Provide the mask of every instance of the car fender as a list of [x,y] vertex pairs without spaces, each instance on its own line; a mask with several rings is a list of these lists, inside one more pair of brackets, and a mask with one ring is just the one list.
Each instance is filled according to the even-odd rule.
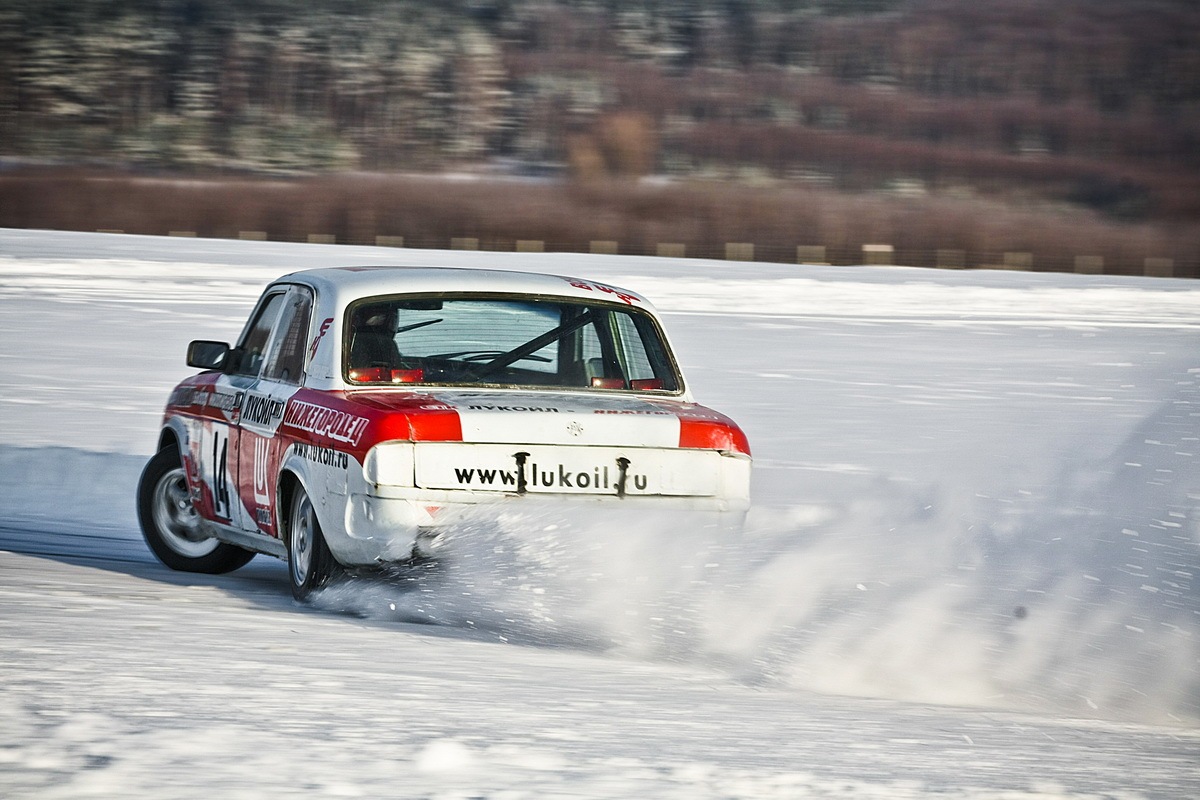
[[158,450],[162,450],[170,437],[174,438],[181,455],[187,455],[189,451],[190,434],[187,426],[183,419],[178,416],[170,415],[164,421],[163,427],[160,432]]
[[297,441],[289,445],[280,463],[275,497],[279,498],[276,514],[283,524],[279,530],[282,535],[290,509],[290,498],[285,492],[286,476],[290,474],[308,494],[327,543],[336,557],[345,551],[343,543],[347,539],[346,520],[349,485],[356,479],[361,484],[362,466],[350,454],[313,445],[307,442]]
[[275,513],[280,522],[280,529],[281,538],[291,511],[292,494],[289,490],[289,480],[294,480],[303,488],[312,501],[320,523],[325,529],[327,512],[321,507],[324,494],[323,482],[313,475],[310,463],[297,453],[297,443],[292,443],[286,449],[278,467],[275,491],[276,504]]
[[179,452],[190,494],[194,503],[200,495],[201,489],[201,477],[193,458],[191,442],[192,438],[192,431],[186,419],[177,415],[169,415],[164,419],[164,423],[159,437],[158,450],[163,450],[173,438]]

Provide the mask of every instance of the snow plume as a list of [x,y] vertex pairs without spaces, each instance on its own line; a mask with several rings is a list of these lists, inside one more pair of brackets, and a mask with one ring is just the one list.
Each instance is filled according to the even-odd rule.
[[1027,449],[1035,459],[998,476],[990,469],[975,473],[951,459],[920,482],[875,474],[855,475],[857,489],[828,504],[763,505],[751,510],[745,530],[737,533],[665,513],[616,517],[570,506],[530,513],[516,508],[465,520],[446,534],[440,564],[390,585],[335,587],[322,598],[327,607],[468,629],[516,643],[588,648],[640,659],[690,662],[723,670],[748,683],[909,701],[971,705],[1126,720],[1200,720],[1200,396],[1200,371],[1178,375],[1173,391],[1128,428],[1123,442],[1106,455],[1081,454],[1061,438]]
[[[445,535],[440,563],[402,575],[395,582],[335,586],[323,594],[322,606],[378,617],[453,626],[518,644],[605,650],[620,656],[701,664],[735,674],[741,681],[823,692],[1136,720],[1200,719],[1200,686],[1197,675],[1200,611],[1193,575],[1199,567],[1195,488],[1132,480],[1125,466],[1100,479],[1072,474],[1057,496],[955,497],[880,477],[861,498],[842,507],[756,508],[740,534],[663,514],[616,519],[566,507],[535,513],[512,511],[465,521]],[[1139,468],[1166,475],[1141,447]]]
[[743,653],[761,677],[829,692],[1133,719],[1198,718],[1200,709],[1198,602],[1191,576],[1198,566],[1194,519],[1189,543],[1174,540],[1145,515],[1137,533],[1110,529],[1127,494],[1082,494],[1049,511],[1032,498],[1025,508],[1009,509],[1009,518],[997,525],[985,499],[964,505],[912,491],[911,487],[889,486],[871,501],[853,505],[814,533],[812,546],[781,552],[745,582],[755,588],[741,608],[731,605],[726,630],[741,628]]
[[697,618],[698,605],[709,591],[721,586],[722,559],[741,550],[727,532],[699,521],[684,525],[676,515],[653,511],[628,514],[597,513],[598,506],[542,505],[533,512],[513,506],[511,510],[482,509],[466,517],[444,534],[435,562],[399,572],[390,580],[374,585],[342,584],[324,592],[319,602],[325,607],[418,622],[477,629],[516,643],[619,651],[637,656],[693,658],[701,649],[702,621]]

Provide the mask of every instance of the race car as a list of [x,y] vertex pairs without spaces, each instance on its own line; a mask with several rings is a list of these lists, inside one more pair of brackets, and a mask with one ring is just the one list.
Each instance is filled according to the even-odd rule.
[[653,306],[639,294],[591,280],[520,272],[452,268],[346,267],[302,271],[279,278],[265,289],[235,346],[207,339],[190,342],[186,363],[203,371],[177,385],[167,403],[156,452],[143,471],[138,490],[138,516],[149,549],[169,568],[200,573],[228,573],[262,552],[287,560],[293,595],[301,601],[345,571],[403,563],[432,555],[439,537],[465,512],[566,500],[597,516],[623,509],[677,509],[736,524],[749,506],[751,458],[747,437],[731,419],[693,400]]

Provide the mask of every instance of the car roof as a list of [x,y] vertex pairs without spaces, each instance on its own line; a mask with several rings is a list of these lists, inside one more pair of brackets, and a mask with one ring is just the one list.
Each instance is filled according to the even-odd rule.
[[642,296],[634,292],[591,280],[548,274],[497,269],[483,269],[448,267],[355,266],[312,269],[292,273],[277,279],[274,283],[301,283],[310,285],[340,307],[363,297],[394,294],[450,292],[513,293],[576,298],[593,301],[615,302],[654,310],[653,306]]

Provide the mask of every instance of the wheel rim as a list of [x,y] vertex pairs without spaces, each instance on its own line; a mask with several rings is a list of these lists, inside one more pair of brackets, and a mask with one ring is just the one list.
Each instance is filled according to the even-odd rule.
[[311,503],[306,494],[301,490],[296,499],[289,534],[289,562],[293,583],[297,586],[304,586],[309,576],[313,549],[314,515]]
[[152,507],[154,522],[162,540],[171,550],[187,558],[199,558],[211,554],[220,545],[217,540],[206,535],[202,530],[199,516],[192,504],[187,485],[185,471],[181,468],[176,468],[164,474],[155,486]]

